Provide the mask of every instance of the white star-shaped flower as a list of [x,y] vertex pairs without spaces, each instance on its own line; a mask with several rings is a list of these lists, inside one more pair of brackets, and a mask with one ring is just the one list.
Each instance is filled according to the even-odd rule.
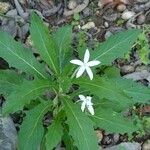
[[81,107],[82,113],[85,109],[86,107],[91,114],[92,115],[94,115],[93,103],[91,101],[92,97],[88,96],[85,97],[84,95],[79,95],[80,101],[82,101]]
[[90,78],[91,81],[93,79],[93,75],[92,71],[90,67],[95,66],[100,64],[101,62],[97,60],[89,61],[90,55],[89,51],[87,48],[86,51],[84,55],[84,59],[82,63],[82,61],[77,59],[73,60],[72,60],[69,62],[77,65],[79,65],[78,72],[77,70],[76,78],[80,77],[84,72],[85,71],[86,71]]

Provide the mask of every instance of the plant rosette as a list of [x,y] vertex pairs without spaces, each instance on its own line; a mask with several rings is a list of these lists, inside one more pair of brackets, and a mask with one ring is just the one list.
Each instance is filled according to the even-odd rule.
[[[72,40],[72,26],[68,25],[58,28],[58,30],[49,34],[48,26],[47,28],[41,19],[33,12],[31,19],[30,32],[33,43],[43,61],[40,63],[35,57],[31,49],[23,46],[20,42],[16,41],[5,32],[0,32],[0,56],[9,63],[10,70],[0,70],[0,94],[3,94],[6,100],[3,106],[2,111],[3,115],[8,115],[20,111],[25,111],[26,115],[23,119],[18,135],[18,150],[35,150],[39,149],[44,150],[51,150],[56,147],[62,140],[66,149],[69,150],[77,149],[82,150],[99,150],[95,128],[101,128],[108,132],[125,134],[123,133],[131,134],[139,130],[134,121],[134,118],[125,118],[121,113],[128,108],[132,107],[137,103],[149,103],[150,89],[138,83],[136,83],[131,80],[124,79],[110,70],[101,75],[96,72],[96,67],[101,68],[104,66],[112,67],[112,62],[117,58],[123,57],[131,48],[137,39],[141,31],[137,29],[130,30],[118,33],[108,38],[108,40],[102,43],[98,43],[94,51],[92,51],[88,48],[79,47],[78,51],[79,53],[78,58],[73,59],[73,50],[71,46]],[[50,113],[53,115],[48,127],[43,127],[44,115]],[[49,96],[45,96],[47,92],[50,92]],[[29,80],[28,76],[32,76],[33,78]],[[80,53],[84,54],[84,58],[82,60],[82,55]],[[15,70],[19,70],[20,74]]]

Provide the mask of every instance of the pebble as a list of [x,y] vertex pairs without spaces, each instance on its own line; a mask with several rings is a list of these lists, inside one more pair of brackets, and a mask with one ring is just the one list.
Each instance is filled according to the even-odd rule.
[[0,12],[1,14],[5,14],[10,8],[11,5],[7,2],[8,3],[4,2],[0,2]]
[[112,22],[116,20],[119,16],[119,14],[115,12],[112,8],[107,9],[104,13],[103,16],[103,18],[107,21]]
[[16,150],[17,142],[17,130],[16,132],[15,126],[11,118],[9,117],[4,117],[4,118],[0,116],[0,150]]
[[145,3],[149,1],[150,0],[135,0],[136,2],[141,3]]
[[150,141],[146,141],[142,146],[142,150],[150,150]]
[[118,145],[114,146],[111,146],[113,147],[102,149],[105,150],[122,150],[120,149],[125,150],[123,149],[128,150],[141,150],[141,145],[139,143],[133,142],[134,143],[127,142],[125,142]]
[[77,4],[76,0],[70,0],[68,6],[69,9],[72,10],[75,8],[76,8]]
[[116,134],[113,135],[114,144],[115,142],[116,144],[119,140],[120,135],[116,133]]
[[103,134],[101,130],[96,130],[96,134],[98,138],[98,143],[100,143],[103,138]]
[[129,20],[131,18],[135,15],[135,13],[131,11],[124,11],[122,14],[121,18],[125,20]]
[[146,19],[145,15],[142,14],[138,16],[137,19],[137,23],[140,25],[144,23],[145,23],[145,19]]
[[[27,46],[32,47],[34,45],[32,39],[31,41],[31,36],[28,36],[25,43]],[[35,51],[35,53],[36,53],[36,52]]]
[[23,5],[27,4],[26,3],[26,0],[19,0],[19,3]]
[[103,4],[101,0],[99,0],[98,5],[98,7],[103,8],[104,5]]
[[127,21],[126,25],[125,25],[127,29],[133,29],[137,27],[138,26],[134,24],[129,21]]
[[136,72],[140,72],[144,70],[147,70],[147,66],[143,65],[139,65],[141,66],[137,66],[135,70]]
[[80,28],[82,29],[90,29],[95,27],[95,23],[93,22],[89,22],[87,23]]
[[90,8],[86,7],[82,12],[83,12],[83,16],[86,17],[90,16],[91,15],[91,11]]
[[109,23],[105,21],[104,24],[105,28],[108,28],[109,27]]
[[108,39],[112,34],[112,32],[108,31],[106,32],[104,37],[106,38],[104,39]]
[[122,12],[126,10],[126,5],[122,4],[121,4],[117,6],[117,10],[120,12]]
[[141,71],[130,73],[132,74],[128,74],[124,76],[123,77],[127,79],[132,79],[134,81],[145,80],[145,78],[148,82],[150,79],[150,73],[146,70],[142,70],[144,71],[139,72]]
[[134,72],[135,68],[134,70],[134,66],[128,65],[123,65],[125,66],[121,67],[121,72],[123,75]]
[[112,137],[109,135],[105,136],[104,136],[101,142],[102,142],[103,145],[110,145],[113,141]]

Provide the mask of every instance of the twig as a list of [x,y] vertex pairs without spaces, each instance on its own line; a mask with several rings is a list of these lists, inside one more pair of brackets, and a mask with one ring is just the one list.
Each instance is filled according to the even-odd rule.
[[59,5],[52,8],[53,9],[47,10],[45,12],[45,10],[42,12],[43,16],[49,17],[50,16],[54,14],[60,10],[61,6],[61,4],[59,4]]
[[69,10],[65,10],[63,15],[67,17],[68,16],[72,15],[76,13],[78,13],[85,9],[88,5],[89,4],[89,0],[84,0],[82,4],[77,6],[75,9],[68,11]]
[[25,13],[22,7],[18,1],[19,0],[14,0],[15,5],[18,12],[21,17],[25,19],[28,17],[28,13]]

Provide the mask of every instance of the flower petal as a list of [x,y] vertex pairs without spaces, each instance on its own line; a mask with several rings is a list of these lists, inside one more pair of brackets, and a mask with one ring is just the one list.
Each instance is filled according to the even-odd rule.
[[92,70],[88,67],[86,67],[87,74],[89,75],[91,81],[93,79],[93,75]]
[[75,64],[81,66],[83,65],[83,62],[81,60],[75,59],[76,60],[71,60],[70,63]]
[[89,61],[90,55],[89,50],[87,48],[86,51],[84,55],[84,63],[87,63]]
[[77,72],[76,77],[77,78],[78,78],[84,73],[85,69],[84,65],[83,67],[82,65]]
[[85,102],[82,102],[81,107],[82,113],[84,111],[86,104]]
[[79,95],[80,100],[85,101],[86,99],[84,95]]
[[97,60],[93,60],[93,61],[88,62],[88,66],[90,67],[95,66],[100,64],[101,62]]
[[89,105],[87,108],[88,110],[91,114],[92,115],[94,115],[94,110],[92,105]]
[[87,101],[89,101],[91,104],[92,97],[90,96],[88,96],[86,97]]

